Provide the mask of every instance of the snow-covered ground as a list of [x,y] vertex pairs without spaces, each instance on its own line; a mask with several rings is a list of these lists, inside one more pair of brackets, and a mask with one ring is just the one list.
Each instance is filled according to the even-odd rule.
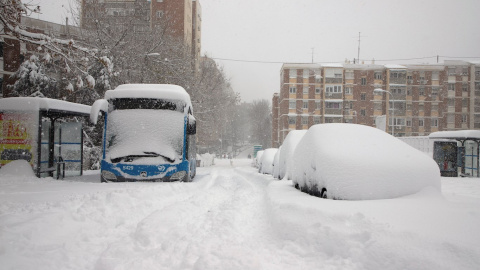
[[66,180],[38,179],[28,176],[18,178],[0,177],[0,269],[328,269],[480,269],[480,179],[442,178],[442,194],[432,188],[410,196],[386,200],[358,201],[342,201],[326,200],[310,196],[293,188],[291,181],[278,181],[267,175],[259,175],[249,160],[237,160],[216,160],[213,167],[198,168],[197,176],[192,183],[99,183],[99,171],[89,172],[83,176]]

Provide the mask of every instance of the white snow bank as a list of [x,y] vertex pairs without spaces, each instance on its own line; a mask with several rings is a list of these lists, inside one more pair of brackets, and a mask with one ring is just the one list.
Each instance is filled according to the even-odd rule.
[[289,132],[285,139],[282,145],[282,150],[279,157],[279,179],[283,179],[285,176],[288,179],[292,179],[293,158],[293,154],[296,147],[299,142],[308,130],[294,130]]
[[260,164],[259,172],[265,174],[272,174],[273,172],[273,164],[274,158],[278,150],[277,148],[267,148],[269,149],[265,149],[263,155],[262,155]]
[[0,179],[5,179],[13,177],[24,178],[29,178],[36,177],[29,163],[25,160],[15,160],[8,163],[0,169]]
[[303,190],[318,196],[325,187],[329,198],[357,200],[393,198],[417,193],[424,188],[430,186],[440,190],[440,174],[439,169],[434,160],[403,142],[384,132],[374,128],[361,125],[347,124],[319,124],[311,127],[299,143],[294,153],[293,181]]

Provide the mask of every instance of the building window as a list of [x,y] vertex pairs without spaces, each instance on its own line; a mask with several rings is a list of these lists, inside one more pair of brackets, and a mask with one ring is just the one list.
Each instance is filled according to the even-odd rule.
[[303,94],[308,94],[309,89],[308,85],[304,85],[303,88]]
[[411,119],[407,119],[406,124],[406,126],[411,127],[412,125],[412,120]]
[[296,101],[294,100],[290,100],[289,103],[289,109],[296,109]]
[[305,100],[303,102],[303,109],[308,109],[308,102],[309,101]]
[[297,70],[295,69],[291,69],[289,70],[289,74],[290,76],[288,77],[292,78],[296,78],[297,76]]
[[360,115],[362,116],[366,116],[366,110],[365,109],[361,109],[360,111]]
[[419,127],[423,127],[424,125],[424,120],[423,119],[419,119],[418,121],[419,125]]
[[155,12],[157,13],[156,14],[157,18],[163,18],[164,14],[164,12],[160,10]]
[[432,80],[437,80],[435,81],[439,80],[439,72],[432,72]]
[[468,84],[463,84],[462,87],[462,91],[464,92],[468,92]]
[[376,80],[382,80],[382,73],[380,72],[375,72],[375,76],[374,74]]
[[315,94],[320,94],[321,90],[320,88],[315,88]]
[[422,103],[423,104],[419,104],[419,111],[424,111],[424,104]]
[[361,85],[366,85],[366,78],[361,78]]
[[354,79],[354,75],[353,71],[346,71],[345,74],[345,79]]
[[296,117],[294,116],[290,116],[288,117],[289,121],[289,125],[295,125],[296,123]]
[[321,118],[317,116],[315,116],[314,119],[314,124],[320,124],[321,120]]
[[308,125],[308,117],[306,116],[302,116],[302,125]]
[[338,85],[340,86],[327,86],[326,89],[326,93],[341,93],[342,91],[342,86]]
[[425,90],[422,86],[419,90],[419,94],[420,96],[424,96],[425,94]]
[[363,101],[367,100],[366,99],[366,93],[361,93],[361,95],[360,99]]
[[454,91],[455,89],[455,84],[451,83],[449,84],[448,85],[448,90]]
[[438,127],[438,119],[436,118],[432,118],[431,121],[431,126],[434,127]]
[[308,69],[304,69],[303,72],[303,78],[308,78],[309,77],[309,73],[310,74]]
[[156,0],[156,2],[163,2],[163,0]]
[[350,87],[345,87],[345,94],[351,95],[352,93],[352,88]]
[[453,98],[449,98],[447,101],[448,106],[450,107],[454,107],[455,105],[455,99]]
[[296,92],[296,87],[290,87],[289,90],[290,94],[295,94]]
[[454,67],[452,68],[448,68],[448,75],[451,76],[455,75],[456,73],[456,68]]
[[462,123],[467,123],[467,115],[466,114],[462,114]]
[[315,101],[317,111],[318,110],[322,109],[321,108],[321,104],[320,101]]

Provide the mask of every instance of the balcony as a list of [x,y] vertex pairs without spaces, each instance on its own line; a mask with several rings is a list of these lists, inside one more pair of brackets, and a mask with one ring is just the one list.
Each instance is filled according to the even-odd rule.
[[343,94],[341,93],[325,93],[325,99],[343,99]]
[[343,78],[327,78],[329,77],[325,78],[325,83],[328,84],[339,84],[343,83]]
[[343,115],[343,109],[337,108],[325,108],[325,115],[339,115],[339,116]]

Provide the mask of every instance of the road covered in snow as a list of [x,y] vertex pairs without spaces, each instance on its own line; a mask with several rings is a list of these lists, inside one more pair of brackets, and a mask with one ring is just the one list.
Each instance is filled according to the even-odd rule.
[[216,166],[198,169],[197,176],[192,183],[99,183],[99,172],[89,172],[83,176],[62,181],[27,177],[0,177],[0,269],[324,269],[480,269],[480,179],[442,178],[442,194],[433,189],[426,189],[417,194],[390,200],[346,201],[327,200],[310,196],[293,188],[291,181],[278,181],[267,175],[260,175],[250,164],[251,160],[233,160],[233,167],[228,160],[216,160]]

